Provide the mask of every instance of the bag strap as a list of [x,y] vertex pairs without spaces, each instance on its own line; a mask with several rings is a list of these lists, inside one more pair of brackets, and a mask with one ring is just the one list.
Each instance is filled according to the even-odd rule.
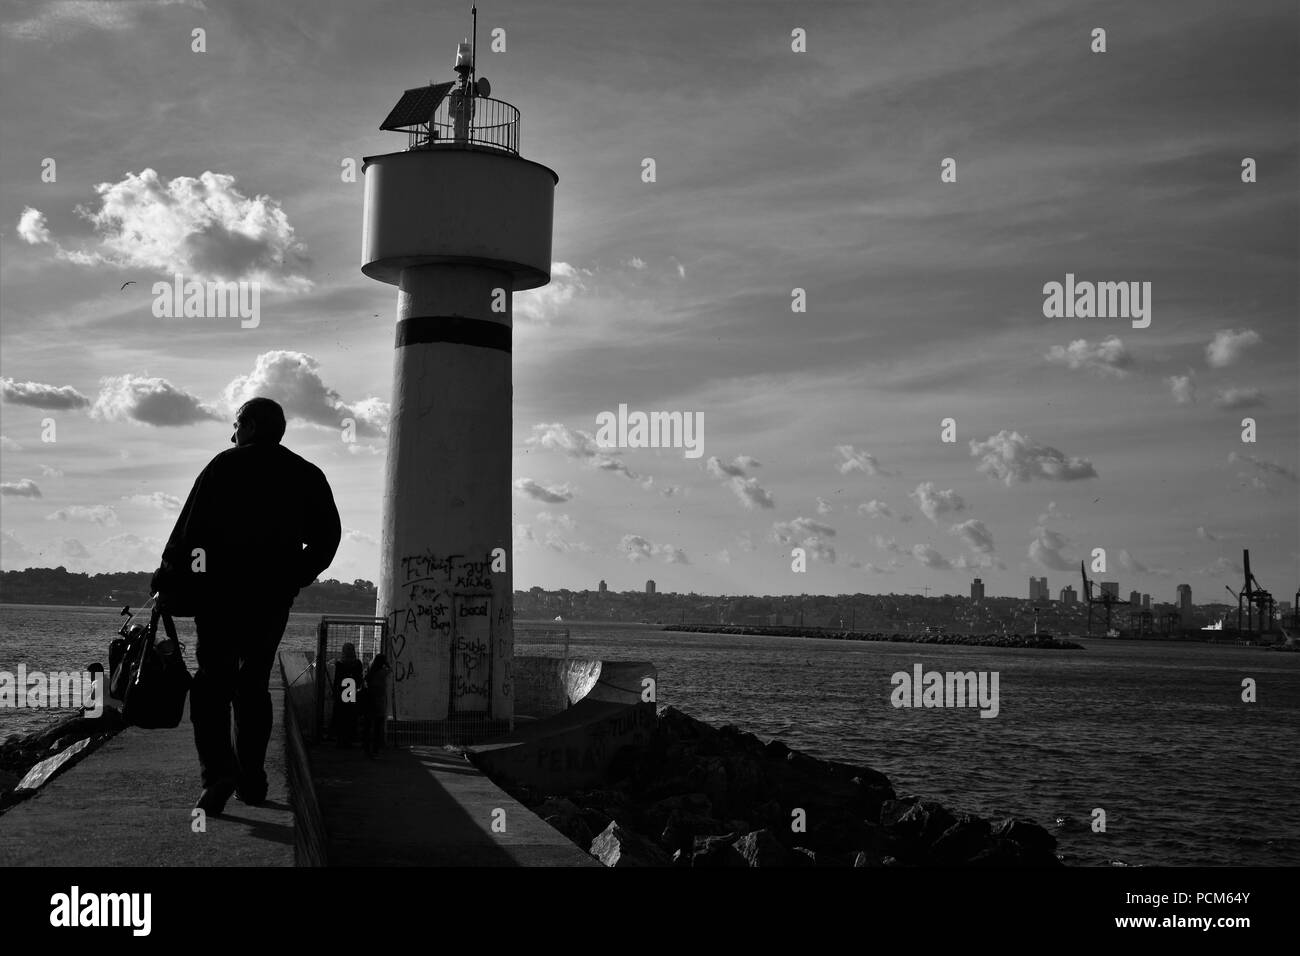
[[146,656],[155,646],[157,627],[160,618],[163,624],[166,638],[174,643],[179,654],[183,654],[184,645],[180,643],[172,616],[155,604],[152,610],[149,624],[144,638],[140,643],[139,653],[135,660],[134,675],[130,687],[139,683],[143,670],[142,664]]
[[165,611],[158,612],[156,608],[154,613],[158,613],[161,617],[167,638],[177,644],[178,648],[182,646],[179,641],[173,618],[170,614]]

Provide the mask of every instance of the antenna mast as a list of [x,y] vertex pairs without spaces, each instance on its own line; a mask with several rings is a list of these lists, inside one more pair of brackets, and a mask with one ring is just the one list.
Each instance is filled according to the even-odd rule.
[[477,44],[477,10],[476,5],[472,5],[472,59],[471,82],[471,88],[477,93],[476,81],[477,55],[476,42]]

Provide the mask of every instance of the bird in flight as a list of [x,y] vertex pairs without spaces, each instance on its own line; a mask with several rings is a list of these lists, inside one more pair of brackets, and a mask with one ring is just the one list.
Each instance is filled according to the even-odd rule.
[[127,286],[132,284],[136,284],[134,280],[128,280],[122,284],[119,291],[124,291]]

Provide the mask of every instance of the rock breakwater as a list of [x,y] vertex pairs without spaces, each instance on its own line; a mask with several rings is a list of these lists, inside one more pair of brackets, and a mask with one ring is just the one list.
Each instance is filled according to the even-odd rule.
[[1016,819],[993,821],[949,809],[934,801],[898,796],[886,776],[868,767],[814,758],[774,740],[767,743],[732,726],[716,728],[671,707],[660,707],[657,729],[646,745],[626,748],[615,757],[607,787],[553,795],[526,788],[512,788],[513,796],[608,866],[1059,866],[1053,835],[1033,822]]

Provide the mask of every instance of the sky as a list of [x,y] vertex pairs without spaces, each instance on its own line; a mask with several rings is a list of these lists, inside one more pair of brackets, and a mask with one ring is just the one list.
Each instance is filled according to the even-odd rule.
[[[1285,600],[1300,579],[1299,168],[1300,15],[1294,2],[776,3],[488,3],[479,4],[479,75],[521,112],[521,155],[557,172],[551,284],[514,296],[514,587],[638,589],[722,594],[965,593],[977,575],[990,595],[1028,596],[1028,576],[1046,576],[1053,596],[1104,548],[1108,579],[1166,602],[1187,582],[1196,601],[1228,600],[1246,547],[1259,582]],[[406,135],[377,129],[404,89],[451,79],[456,43],[470,32],[469,3],[5,0],[0,22],[0,567],[151,570],[196,474],[229,443],[234,407],[256,393],[280,400],[291,418],[284,443],[326,471],[346,534],[326,577],[377,579],[396,290],[360,274],[363,174],[348,182],[348,161],[406,148]],[[153,284],[175,276],[260,283],[260,319],[156,317]],[[702,450],[600,447],[596,416],[619,407],[702,416]],[[1045,285],[1066,279],[1149,288],[1149,317],[1047,315]],[[356,441],[340,441],[341,418],[356,420]]]

